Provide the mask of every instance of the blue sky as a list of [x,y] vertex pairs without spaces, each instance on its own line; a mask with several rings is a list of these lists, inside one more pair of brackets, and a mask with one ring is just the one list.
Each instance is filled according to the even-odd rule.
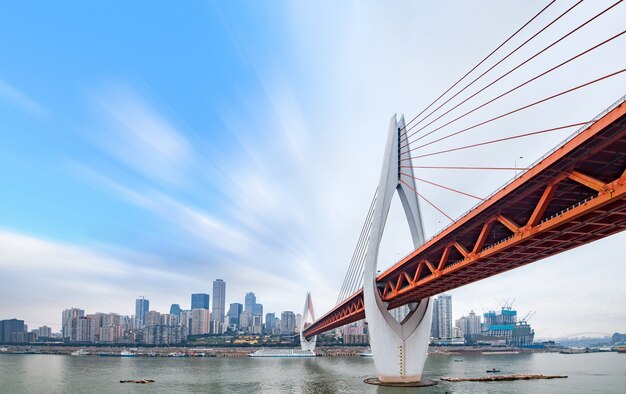
[[[132,313],[135,297],[145,295],[157,310],[166,311],[172,302],[187,306],[191,292],[210,292],[212,280],[221,277],[227,281],[227,302],[242,302],[245,291],[254,291],[267,311],[300,310],[308,289],[319,313],[333,305],[377,181],[388,119],[395,113],[413,116],[545,4],[537,1],[457,3],[451,1],[423,4],[402,1],[384,5],[373,2],[188,2],[181,6],[165,2],[43,4],[13,3],[4,6],[0,21],[0,274],[5,284],[0,289],[0,317],[20,317],[32,322],[59,323],[61,310],[75,305],[90,311]],[[583,263],[590,255],[611,262],[623,234],[602,241],[603,256],[592,245],[454,292],[455,318],[483,305],[495,307],[499,298],[517,298],[520,311],[536,310],[536,330],[545,336],[587,331],[611,332],[626,324],[626,316],[620,308],[608,308],[601,284],[611,277],[598,276],[598,285],[572,295],[570,287],[590,274]],[[554,103],[458,139],[452,145],[590,119],[626,92],[624,76]],[[483,117],[625,67],[623,38],[479,114]],[[626,7],[622,5],[477,99],[487,98],[622,30]],[[518,158],[526,166],[567,136],[568,132],[431,161],[427,164],[510,165]],[[609,5],[610,1],[586,2],[500,68],[507,69]],[[422,176],[479,195],[486,195],[514,174],[501,173],[484,176],[427,172]],[[396,204],[392,208],[383,243],[382,260],[391,262],[411,250],[407,230]],[[426,186],[421,190],[455,218],[475,203]],[[446,224],[446,218],[424,205],[424,224],[429,235]],[[562,276],[563,284],[548,281],[529,292],[524,286],[537,275]],[[562,2],[531,26],[536,30],[574,2]],[[608,304],[624,305],[626,292],[615,285]],[[585,323],[573,331],[573,314],[586,315]],[[558,286],[558,299],[545,299]],[[616,262],[610,272],[626,273]]]

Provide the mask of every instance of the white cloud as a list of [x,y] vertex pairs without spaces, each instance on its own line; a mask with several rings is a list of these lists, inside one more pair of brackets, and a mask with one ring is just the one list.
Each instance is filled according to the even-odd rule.
[[[181,296],[175,289],[201,285],[205,282],[191,274],[179,273],[152,268],[148,265],[141,266],[138,262],[121,260],[87,248],[4,230],[0,230],[0,275],[3,279],[3,283],[0,287],[0,309],[5,317],[17,317],[28,321],[59,324],[61,309],[73,306],[88,306],[88,313],[99,311],[107,312],[112,311],[130,314],[134,313],[133,301],[141,290],[148,298],[158,295],[157,303],[152,306],[163,310],[170,305],[167,301]],[[154,257],[149,258],[153,261],[158,260]]]

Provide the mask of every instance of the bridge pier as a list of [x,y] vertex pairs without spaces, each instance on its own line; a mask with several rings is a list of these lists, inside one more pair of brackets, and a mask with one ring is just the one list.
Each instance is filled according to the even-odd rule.
[[313,308],[311,296],[310,292],[307,292],[304,309],[302,316],[301,324],[299,328],[300,330],[300,342],[302,350],[307,351],[314,352],[316,345],[316,340],[317,336],[313,336],[312,338],[308,339],[304,336],[304,332],[306,323],[313,323],[315,320],[315,316]]
[[[382,300],[376,283],[377,265],[380,244],[392,199],[396,191],[400,197],[410,229],[414,247],[417,248],[424,243],[424,234],[417,194],[412,190],[404,189],[408,187],[417,190],[414,179],[408,177],[400,182],[400,159],[411,157],[407,147],[401,148],[400,141],[405,124],[403,116],[398,123],[395,114],[390,122],[383,164],[373,216],[370,237],[367,249],[363,277],[364,308],[369,331],[370,343],[380,384],[414,384],[421,381],[423,368],[426,360],[430,334],[432,315],[432,304],[428,298],[409,304],[410,312],[402,322],[398,322],[388,311],[386,303]],[[404,167],[402,172],[413,174],[412,168]]]

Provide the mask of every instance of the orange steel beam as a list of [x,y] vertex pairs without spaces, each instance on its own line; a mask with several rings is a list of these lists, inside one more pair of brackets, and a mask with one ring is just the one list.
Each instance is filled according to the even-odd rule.
[[606,190],[606,185],[602,182],[590,176],[581,173],[577,171],[571,171],[568,175],[569,178],[586,186],[599,192],[602,192]]
[[[382,298],[390,309],[434,295],[544,258],[626,229],[626,104],[622,103],[608,112],[586,129],[575,136],[540,162],[413,252],[377,277]],[[361,289],[305,330],[306,337],[364,318]],[[462,260],[450,263],[448,259],[453,245],[463,256]],[[493,226],[497,221],[514,233],[504,232]],[[438,268],[434,268],[430,261],[438,261]],[[521,228],[516,222],[527,223]]]
[[497,220],[510,230],[510,231],[514,233],[514,234],[519,232],[521,227],[511,220],[501,215],[497,215]]
[[538,203],[530,217],[526,226],[527,228],[532,227],[538,224],[540,220],[548,206],[548,202],[549,203],[558,187],[558,183],[554,183],[552,184],[548,184],[541,197]]
[[468,257],[469,253],[465,247],[457,242],[454,242],[453,245],[466,259]]
[[432,265],[428,259],[425,259],[424,261],[427,266],[431,272],[432,273],[434,273],[436,270],[433,265]]
[[436,270],[439,271],[444,267],[448,260],[450,252],[450,250],[452,246],[452,244],[450,244],[446,246],[442,255],[439,261],[439,263]]
[[492,220],[485,223],[482,228],[478,238],[473,249],[472,250],[472,254],[475,254],[483,248],[484,244],[486,241],[493,224],[493,220]]

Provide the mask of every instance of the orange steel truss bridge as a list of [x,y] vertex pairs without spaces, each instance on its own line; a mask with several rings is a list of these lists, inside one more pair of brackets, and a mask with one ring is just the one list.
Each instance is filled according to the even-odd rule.
[[[561,125],[553,125],[519,134],[426,153],[421,149],[571,94],[611,80],[626,88],[626,65],[607,74],[590,76],[583,84],[572,84],[568,88],[493,116],[486,116],[473,123],[456,123],[467,116],[479,114],[482,109],[515,91],[526,88],[549,74],[566,67],[604,46],[616,44],[615,50],[625,54],[626,29],[602,38],[594,45],[584,48],[574,56],[552,65],[523,82],[457,114],[453,112],[479,95],[483,99],[491,87],[561,43],[571,39],[571,35],[582,29],[587,29],[612,12],[626,13],[621,0],[602,10],[517,65],[484,82],[510,56],[540,35],[554,23],[561,23],[581,2],[577,2],[554,18],[519,46],[497,58],[513,38],[533,25],[538,16],[546,17],[555,1],[551,2],[409,122],[392,120],[385,160],[391,157],[392,171],[397,167],[397,189],[406,211],[409,204],[405,192],[410,191],[449,219],[452,223],[429,240],[424,239],[419,206],[412,211],[417,220],[410,223],[416,249],[384,272],[374,276],[379,301],[389,310],[405,305],[416,311],[416,305],[433,296],[563,252],[622,231],[626,228],[626,95],[593,119]],[[567,129],[576,131],[534,164],[520,168],[508,167],[416,166],[414,160]],[[304,329],[303,336],[307,338],[365,318],[364,281],[364,266],[373,227],[377,227],[377,209],[385,195],[380,185],[375,194],[335,307]],[[465,169],[520,170],[519,175],[485,199],[415,176],[414,169]],[[478,204],[455,221],[417,189],[416,182],[425,183],[481,200]],[[470,77],[490,63],[495,63],[475,78]],[[461,93],[469,94],[472,88],[475,92],[459,102]],[[444,135],[433,134],[458,126]],[[406,379],[402,370],[398,379]]]

